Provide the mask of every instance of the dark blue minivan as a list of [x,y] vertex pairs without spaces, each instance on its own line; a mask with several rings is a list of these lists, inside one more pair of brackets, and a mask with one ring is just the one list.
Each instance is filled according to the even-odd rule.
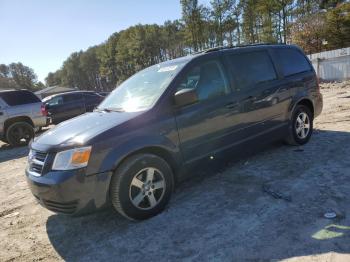
[[55,212],[74,215],[101,208],[111,203],[118,212],[128,218],[137,220],[149,218],[161,212],[169,201],[175,185],[186,177],[188,167],[202,160],[209,159],[229,149],[238,152],[242,147],[277,140],[283,140],[293,145],[301,145],[307,143],[313,132],[313,119],[321,113],[323,102],[315,72],[309,61],[298,47],[285,45],[253,45],[243,47],[211,49],[197,54],[154,65],[135,74],[114,90],[94,111],[64,122],[38,137],[31,143],[26,174],[28,183],[33,194],[43,206]]

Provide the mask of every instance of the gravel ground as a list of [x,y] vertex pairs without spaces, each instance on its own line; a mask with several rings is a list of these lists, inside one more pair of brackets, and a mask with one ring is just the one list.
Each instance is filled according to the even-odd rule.
[[[13,149],[1,143],[0,152],[0,261],[36,261],[41,260],[54,261],[58,260],[79,261],[113,260],[118,261],[171,261],[176,260],[193,261],[281,260],[285,259],[309,261],[350,261],[350,84],[324,84],[323,92],[325,103],[323,114],[315,121],[315,132],[313,138],[307,145],[300,147],[289,147],[279,143],[265,148],[258,153],[236,161],[221,163],[221,168],[210,168],[195,178],[181,185],[177,190],[167,210],[158,216],[143,222],[130,222],[118,216],[110,209],[79,218],[73,218],[55,214],[43,208],[36,203],[26,185],[24,171],[28,150],[24,148]],[[331,210],[337,212],[337,218],[332,220],[323,218],[323,213]],[[276,199],[262,189],[277,192],[281,199]]]

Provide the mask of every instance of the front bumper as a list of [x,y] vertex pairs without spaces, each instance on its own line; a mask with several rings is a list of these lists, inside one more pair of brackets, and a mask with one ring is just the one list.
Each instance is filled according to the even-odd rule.
[[46,119],[46,127],[52,124],[52,120],[51,117],[47,116]]
[[109,172],[102,173],[86,176],[85,169],[77,169],[79,170],[59,171],[51,171],[42,176],[37,176],[28,170],[26,172],[27,181],[32,193],[42,206],[50,210],[58,213],[62,213],[70,215],[78,215],[91,212],[98,209],[102,208],[108,204],[109,183],[111,178],[111,173]]

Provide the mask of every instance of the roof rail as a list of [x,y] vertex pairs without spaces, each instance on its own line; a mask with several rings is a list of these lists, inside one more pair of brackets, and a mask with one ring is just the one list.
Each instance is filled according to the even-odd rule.
[[237,45],[234,47],[242,47],[257,46],[272,45],[285,45],[285,43],[273,43],[265,42],[267,43],[261,42],[263,43],[255,43],[249,44]]
[[203,50],[196,53],[208,53],[216,51],[224,50],[226,49],[237,48],[246,47],[255,46],[272,45],[286,45],[283,43],[254,43],[250,44],[244,44],[236,45],[220,46]]
[[206,49],[200,52],[201,53],[207,53],[221,50],[233,48],[233,46],[219,46],[217,47]]

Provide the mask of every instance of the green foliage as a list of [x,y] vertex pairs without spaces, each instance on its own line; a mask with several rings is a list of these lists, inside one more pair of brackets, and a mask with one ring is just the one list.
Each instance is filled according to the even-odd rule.
[[34,90],[42,87],[37,84],[37,77],[34,72],[34,70],[26,66],[21,63],[12,63],[8,65],[2,64],[0,66],[0,89],[23,89]]
[[61,69],[53,73],[49,73],[46,79],[47,86],[56,85],[62,85],[87,90],[111,90],[118,84],[136,72],[151,65],[170,59],[185,55],[188,47],[185,43],[185,31],[184,26],[179,20],[174,21],[167,21],[163,26],[155,25],[137,25],[112,35],[106,42],[98,46],[92,47],[87,50],[73,53],[63,64]]
[[308,53],[313,53],[340,48],[349,47],[350,45],[350,3],[343,3],[345,4],[340,4],[335,8],[330,9],[325,13],[321,12],[315,13],[300,17],[297,21],[293,23],[291,35],[292,42],[300,46]]
[[[111,35],[108,40],[101,44],[90,48],[85,51],[75,52],[68,57],[59,70],[53,73],[49,73],[46,79],[46,85],[61,85],[91,90],[110,90],[136,72],[146,67],[157,63],[216,46],[256,43],[260,42],[277,43],[292,43],[300,45],[305,51],[309,53],[349,46],[350,28],[349,8],[350,4],[343,1],[297,0],[211,0],[209,6],[200,5],[197,0],[180,0],[182,11],[182,20],[167,21],[162,25],[136,25]],[[0,76],[6,74],[7,69],[0,66]],[[327,8],[326,14],[322,9]]]
[[204,40],[205,42],[204,33],[204,25],[203,27],[204,22],[205,10],[203,6],[198,4],[198,0],[180,0],[182,8],[182,20],[184,21],[185,27],[184,34],[185,32],[185,40],[187,45],[188,45],[191,51],[192,47],[195,52],[196,52],[204,47]]
[[237,21],[235,18],[235,11],[236,0],[213,0],[210,2],[212,8],[211,12],[211,16],[213,20],[215,36],[216,36],[216,45],[222,46],[226,40],[229,45],[233,45],[234,39],[233,34],[238,25]]
[[334,8],[341,3],[345,2],[345,0],[321,0],[320,7],[322,9]]
[[60,77],[61,71],[59,70],[54,73],[50,72],[46,78],[45,79],[46,85],[49,86],[54,86],[61,85],[61,75]]
[[339,6],[327,12],[326,17],[326,26],[327,43],[328,41],[327,48],[330,49],[341,48],[350,46],[350,3],[346,4],[340,5]]
[[324,49],[323,43],[326,37],[325,24],[325,15],[317,13],[308,16],[304,16],[297,20],[293,25],[291,31],[292,42],[300,46],[308,54],[320,52]]
[[43,84],[41,81],[38,82],[34,84],[36,90],[40,90],[45,88],[44,82]]

